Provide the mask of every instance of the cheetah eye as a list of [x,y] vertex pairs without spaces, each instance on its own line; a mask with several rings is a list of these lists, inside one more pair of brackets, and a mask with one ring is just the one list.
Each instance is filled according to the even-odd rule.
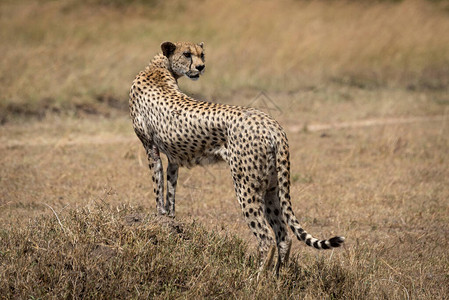
[[204,59],[204,53],[201,53],[200,57],[202,58],[200,59]]
[[183,54],[186,58],[190,58],[191,57],[191,53],[189,52],[184,52]]

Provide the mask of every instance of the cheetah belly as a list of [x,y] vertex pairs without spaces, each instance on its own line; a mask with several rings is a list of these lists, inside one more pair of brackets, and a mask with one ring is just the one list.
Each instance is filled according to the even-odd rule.
[[192,147],[180,147],[180,144],[178,142],[172,143],[168,142],[158,142],[156,137],[155,141],[158,147],[161,152],[165,154],[170,162],[182,166],[191,167],[197,165],[205,165],[215,163],[226,160],[227,153],[225,145],[217,145],[213,146],[209,145],[204,146],[200,146],[192,149]]
[[153,140],[161,152],[165,154],[170,162],[182,166],[191,167],[197,165],[204,165],[214,163],[225,160],[227,160],[227,154],[226,141],[217,139],[212,136],[206,135],[201,135],[201,138],[198,138],[199,134],[195,130],[191,130],[188,132],[178,133],[175,128],[166,128],[169,130],[156,132],[153,136]]

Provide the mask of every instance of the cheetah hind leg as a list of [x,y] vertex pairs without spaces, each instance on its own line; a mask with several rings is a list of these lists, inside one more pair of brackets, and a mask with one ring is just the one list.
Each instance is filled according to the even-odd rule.
[[288,263],[289,258],[292,244],[292,240],[289,237],[286,241],[278,246],[278,258],[275,271],[276,271],[276,276],[279,277],[279,273],[281,266],[286,266]]
[[268,251],[260,251],[260,266],[257,275],[257,281],[259,281],[261,274],[265,274],[269,271],[272,270],[273,266],[274,258],[276,250],[276,246],[273,244],[269,247]]
[[292,241],[288,234],[288,229],[286,224],[282,215],[282,211],[279,200],[278,193],[279,192],[277,179],[274,166],[270,166],[270,171],[269,184],[264,199],[266,208],[265,209],[265,215],[272,229],[276,239],[276,243],[278,251],[278,257],[275,270],[276,276],[279,276],[279,272],[281,267],[287,265],[291,249]]

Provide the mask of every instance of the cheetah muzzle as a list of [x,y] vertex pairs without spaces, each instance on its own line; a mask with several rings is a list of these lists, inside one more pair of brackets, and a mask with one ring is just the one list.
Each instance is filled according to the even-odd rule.
[[[307,233],[300,225],[291,207],[289,146],[286,134],[278,122],[268,115],[253,108],[220,104],[195,100],[180,91],[177,81],[183,75],[195,81],[203,74],[205,67],[204,45],[185,42],[172,43],[165,42],[161,44],[162,53],[155,56],[146,69],[137,75],[130,90],[129,107],[135,133],[141,141],[147,153],[156,199],[157,214],[175,216],[175,193],[179,166],[192,166],[224,161],[229,165],[234,184],[235,191],[246,222],[258,241],[260,254],[260,266],[261,270],[271,267],[276,245],[278,252],[276,271],[277,275],[280,267],[288,261],[291,245],[291,239],[288,234],[289,227],[298,239],[317,249],[329,249],[341,246],[345,238],[337,236],[327,240],[320,240]],[[164,173],[160,153],[164,153],[168,160],[166,197],[164,201]]]

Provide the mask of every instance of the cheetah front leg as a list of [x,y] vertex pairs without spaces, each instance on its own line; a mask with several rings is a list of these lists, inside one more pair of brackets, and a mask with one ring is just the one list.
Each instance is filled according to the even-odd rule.
[[167,191],[166,204],[165,208],[168,214],[168,216],[173,217],[175,216],[175,194],[178,176],[178,170],[179,166],[176,164],[174,164],[169,161],[168,163],[167,170]]
[[164,203],[164,188],[163,167],[162,162],[159,150],[156,145],[152,145],[146,148],[147,156],[148,156],[149,166],[150,170],[153,170],[153,174],[152,177],[154,192],[156,196],[156,205],[157,211],[159,215],[165,215],[167,212]]

